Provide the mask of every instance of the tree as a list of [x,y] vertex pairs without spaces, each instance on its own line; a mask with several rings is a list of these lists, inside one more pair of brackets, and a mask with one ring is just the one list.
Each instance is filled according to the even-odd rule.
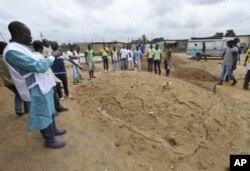
[[155,43],[164,41],[164,38],[162,37],[158,38],[155,38],[150,42]]
[[148,42],[149,41],[146,36],[147,35],[141,35],[143,36],[137,39],[138,40],[133,40],[133,38],[131,42],[134,43],[139,43],[139,44]]
[[142,35],[142,42],[144,43],[148,42],[148,40],[146,36],[147,35]]
[[215,33],[214,37],[223,37],[224,35],[224,33],[222,32],[218,32],[216,33]]
[[230,29],[232,30],[227,30],[225,36],[226,37],[235,37],[236,35],[234,31],[235,30]]

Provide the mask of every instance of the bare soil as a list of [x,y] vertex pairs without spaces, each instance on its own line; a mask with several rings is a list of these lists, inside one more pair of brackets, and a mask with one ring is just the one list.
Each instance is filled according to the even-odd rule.
[[166,81],[164,68],[162,76],[145,72],[147,64],[144,59],[143,66],[143,72],[125,71],[104,73],[102,69],[102,64],[97,64],[96,79],[88,80],[88,75],[85,64],[82,64],[85,69],[82,73],[83,81],[77,85],[72,85],[72,75],[70,67],[67,63],[70,90],[74,99],[65,99],[62,104],[70,109],[68,112],[62,113],[56,118],[58,126],[67,128],[68,134],[56,138],[67,141],[66,147],[57,150],[47,149],[43,147],[43,139],[39,132],[30,133],[26,131],[28,114],[16,119],[13,106],[13,94],[3,86],[0,87],[0,131],[0,171],[24,171],[42,170],[55,171],[59,170],[68,171],[197,171],[224,171],[229,167],[229,154],[250,154],[250,119],[249,92],[242,89],[244,75],[246,71],[240,64],[234,74],[238,78],[238,82],[234,88],[228,83],[216,87],[216,94],[213,93],[213,87],[216,82],[220,68],[219,60],[198,61],[192,61],[183,54],[174,54],[170,79],[172,83],[169,88],[162,86]]

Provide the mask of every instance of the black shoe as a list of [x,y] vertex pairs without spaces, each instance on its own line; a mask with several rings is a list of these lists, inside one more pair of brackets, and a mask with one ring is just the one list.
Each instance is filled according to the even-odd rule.
[[234,79],[232,84],[230,85],[232,86],[236,85],[237,81]]
[[24,115],[24,113],[22,112],[18,112],[16,113],[17,117],[20,117]]
[[62,107],[58,109],[57,108],[57,112],[65,112],[69,110],[70,109]]
[[216,85],[223,85],[223,81],[218,81],[220,82],[216,83]]

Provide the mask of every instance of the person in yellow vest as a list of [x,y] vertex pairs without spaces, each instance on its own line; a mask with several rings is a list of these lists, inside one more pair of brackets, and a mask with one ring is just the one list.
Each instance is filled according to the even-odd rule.
[[100,51],[101,57],[102,55],[103,63],[103,67],[105,72],[108,72],[109,68],[109,59],[108,61],[109,50],[106,46],[106,44],[103,44],[103,47]]
[[246,54],[246,58],[245,61],[244,66],[247,66],[247,72],[245,76],[245,80],[243,85],[243,89],[248,90],[248,88],[250,80],[250,50],[249,48]]

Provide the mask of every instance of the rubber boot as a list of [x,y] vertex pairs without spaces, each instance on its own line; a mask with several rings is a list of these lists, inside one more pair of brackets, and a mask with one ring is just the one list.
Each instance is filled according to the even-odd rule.
[[53,120],[52,124],[54,129],[54,135],[57,136],[61,135],[66,134],[67,130],[62,128],[57,128],[56,126],[55,119],[54,115],[52,116]]
[[47,128],[40,130],[41,133],[45,140],[45,144],[44,142],[45,147],[55,149],[64,147],[66,143],[63,141],[59,141],[55,139],[54,130],[53,123],[51,123]]

